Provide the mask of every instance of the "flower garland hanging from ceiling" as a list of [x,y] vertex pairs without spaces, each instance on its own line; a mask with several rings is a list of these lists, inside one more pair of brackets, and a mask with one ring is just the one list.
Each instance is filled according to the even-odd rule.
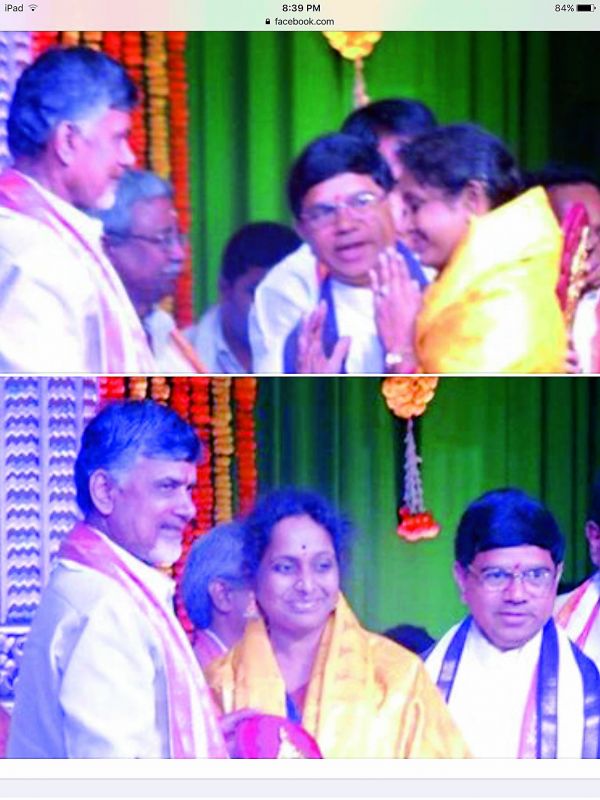
[[436,377],[387,377],[382,384],[382,393],[389,409],[396,416],[406,420],[407,426],[405,439],[404,480],[403,504],[398,511],[399,523],[397,529],[398,535],[408,541],[433,538],[439,533],[440,527],[431,514],[425,507],[422,482],[419,466],[422,460],[417,452],[414,430],[414,418],[422,415],[433,398],[438,381]]
[[354,65],[355,74],[354,81],[354,107],[359,108],[370,102],[366,90],[366,84],[364,76],[364,65],[363,60],[371,54],[375,46],[383,36],[382,32],[370,32],[324,32],[324,35],[333,49],[340,53],[342,57],[352,61]]

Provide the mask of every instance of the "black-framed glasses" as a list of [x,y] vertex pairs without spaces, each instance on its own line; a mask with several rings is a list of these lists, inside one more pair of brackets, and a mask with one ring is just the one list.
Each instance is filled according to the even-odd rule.
[[171,229],[161,234],[153,236],[131,233],[117,233],[107,232],[107,236],[111,238],[123,241],[130,240],[137,240],[142,241],[165,250],[169,250],[176,246],[185,247],[188,241],[188,236],[178,229]]
[[311,206],[302,212],[299,219],[314,229],[324,228],[334,224],[338,211],[345,208],[353,218],[359,218],[368,215],[387,195],[368,191],[361,191],[349,196],[345,200],[334,203],[322,203]]
[[530,595],[541,595],[548,591],[554,582],[556,571],[547,567],[531,567],[526,569],[513,571],[498,567],[489,567],[478,571],[469,566],[466,570],[476,578],[486,591],[493,592],[501,592],[507,589],[516,579],[520,579],[524,588]]

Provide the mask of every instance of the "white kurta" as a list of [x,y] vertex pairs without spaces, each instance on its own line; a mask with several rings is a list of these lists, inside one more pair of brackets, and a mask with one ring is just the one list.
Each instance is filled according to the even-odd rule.
[[[502,652],[488,640],[473,622],[469,630],[448,703],[449,709],[474,756],[486,757],[516,758],[518,754],[523,717],[534,672],[538,662],[541,642],[541,632],[523,646]],[[558,757],[581,758],[583,739],[583,687],[580,672],[571,651],[570,642],[559,628],[558,734],[557,749]],[[437,682],[442,660],[459,625],[448,631],[436,645],[426,661],[426,667],[433,681]]]
[[583,373],[591,373],[592,340],[597,330],[597,307],[600,300],[600,290],[591,290],[582,296],[577,306],[573,324],[573,330],[572,334],[574,347],[578,356],[580,367]]
[[222,327],[220,306],[217,304],[210,307],[202,316],[197,323],[183,332],[209,373],[215,374],[245,374],[246,371],[229,346],[225,338]]
[[[570,618],[564,630],[573,641],[577,641],[600,598],[600,571],[596,571],[588,587]],[[600,613],[595,620],[584,643],[580,646],[584,653],[595,662],[596,666],[600,669]],[[557,597],[554,609],[555,616],[574,592],[570,592]]]
[[[100,758],[117,757],[138,758],[169,757],[167,676],[160,640],[152,626],[123,588],[105,575],[70,561],[60,560],[45,590],[25,647],[17,687],[8,748],[9,758]],[[162,607],[171,615],[174,584],[170,579],[109,542],[133,573],[140,579]],[[205,739],[204,729],[198,731],[198,742]],[[202,721],[201,711],[198,705],[197,719]]]
[[[102,224],[93,219],[27,178],[56,214],[52,227],[34,218],[0,206],[0,372],[48,373],[142,373],[154,370],[154,361],[135,310],[117,273],[103,253],[101,244]],[[111,352],[123,352],[118,364],[111,358]],[[67,226],[75,230],[85,245],[70,233]]]
[[[154,355],[158,372],[165,375],[197,374],[195,367],[185,356],[171,338],[171,334],[176,328],[175,320],[169,313],[160,307],[156,307],[143,321],[144,328],[149,337],[152,351]],[[208,365],[204,364],[210,372]]]
[[304,315],[313,310],[318,305],[320,288],[318,279],[316,259],[307,243],[303,245],[269,270],[267,274],[257,287],[249,317],[249,335],[252,352],[253,372],[258,374],[269,373],[281,374],[283,370],[283,356],[286,339]]

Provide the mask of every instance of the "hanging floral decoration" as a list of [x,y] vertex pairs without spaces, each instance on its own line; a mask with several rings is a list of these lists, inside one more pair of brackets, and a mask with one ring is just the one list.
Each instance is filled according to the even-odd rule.
[[[188,90],[185,55],[187,36],[186,32],[129,32],[67,31],[63,32],[36,32],[18,35],[26,38],[33,58],[51,46],[85,45],[102,51],[123,63],[138,89],[139,103],[132,113],[132,129],[130,141],[139,168],[152,170],[173,183],[175,203],[182,232],[187,233],[190,227],[189,151],[187,140],[189,115],[188,108]],[[189,251],[173,298],[165,306],[174,312],[179,326],[183,327],[193,322],[193,275]],[[0,39],[0,94],[2,91],[2,43]],[[0,160],[2,156],[2,133],[0,133]],[[5,129],[0,117],[0,132]]]
[[364,65],[363,60],[371,54],[375,46],[382,36],[382,32],[325,32],[324,35],[332,48],[341,54],[343,58],[350,60],[354,63],[355,74],[354,83],[354,107],[358,108],[370,103],[366,90],[366,84],[364,76]]
[[193,627],[185,612],[179,590],[181,575],[188,552],[194,541],[218,523],[230,520],[234,515],[246,513],[253,504],[257,491],[256,449],[254,415],[256,399],[256,382],[255,378],[161,377],[136,377],[127,378],[117,377],[103,377],[98,380],[99,405],[124,398],[139,399],[151,398],[167,405],[192,425],[201,442],[202,456],[197,467],[197,483],[193,491],[193,499],[197,510],[196,517],[184,532],[182,556],[170,571],[177,584],[175,600],[177,613],[185,629],[190,633]]
[[382,384],[382,393],[389,408],[393,414],[407,421],[407,426],[405,439],[404,482],[403,504],[398,511],[399,523],[397,529],[398,536],[410,541],[433,538],[439,533],[440,527],[431,514],[425,507],[420,466],[422,460],[418,454],[414,432],[414,417],[421,416],[425,411],[429,402],[433,399],[438,379],[430,377],[387,377]]

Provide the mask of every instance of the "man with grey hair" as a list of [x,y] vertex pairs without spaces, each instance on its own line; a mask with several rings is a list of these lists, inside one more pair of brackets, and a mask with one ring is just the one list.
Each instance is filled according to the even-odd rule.
[[241,638],[254,606],[253,595],[248,578],[243,569],[243,528],[237,521],[218,525],[195,541],[188,555],[182,579],[182,594],[187,613],[195,628],[193,649],[203,670],[217,658],[226,654]]
[[201,445],[193,429],[172,410],[152,401],[123,401],[107,405],[85,428],[75,467],[77,498],[86,520],[77,524],[61,545],[58,561],[46,587],[28,637],[20,667],[7,756],[21,758],[157,758],[225,757],[226,753],[223,738],[204,679],[185,634],[173,613],[173,582],[157,568],[172,565],[181,555],[183,531],[196,512],[192,497]]
[[100,224],[81,210],[111,206],[119,177],[135,160],[129,145],[130,114],[137,101],[137,90],[122,66],[105,54],[86,48],[50,49],[24,70],[17,83],[8,118],[8,143],[15,165],[0,176],[0,372],[57,372],[136,373],[155,370],[154,361],[141,325],[119,277],[102,250]]
[[185,255],[185,238],[179,229],[171,184],[152,172],[132,169],[125,171],[118,182],[114,204],[109,208],[94,212],[103,222],[105,251],[122,280],[146,332],[159,370],[172,373],[206,372],[193,348],[177,329],[172,316],[157,305],[161,299],[174,293]]

